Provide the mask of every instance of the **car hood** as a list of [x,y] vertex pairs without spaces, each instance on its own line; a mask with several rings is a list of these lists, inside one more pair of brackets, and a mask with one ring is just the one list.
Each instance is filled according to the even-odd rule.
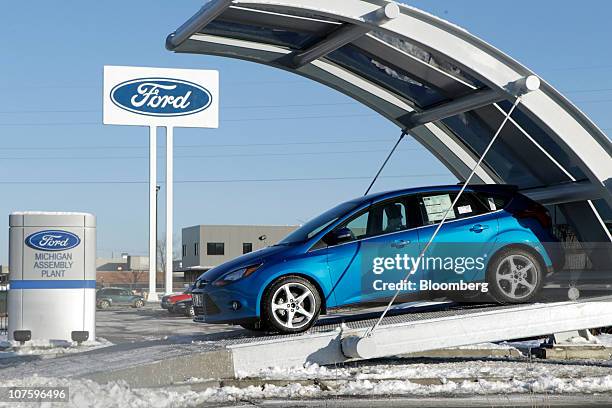
[[291,247],[286,245],[277,245],[264,248],[238,257],[230,261],[226,262],[207,271],[201,275],[198,279],[202,279],[211,282],[217,279],[221,276],[231,271],[258,263],[264,263],[269,259],[286,254],[287,252],[291,250]]

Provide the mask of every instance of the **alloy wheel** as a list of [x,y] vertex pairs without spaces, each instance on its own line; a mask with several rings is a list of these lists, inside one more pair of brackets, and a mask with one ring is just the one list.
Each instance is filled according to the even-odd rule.
[[315,315],[317,305],[313,294],[310,289],[301,283],[293,282],[289,282],[279,287],[273,294],[271,307],[273,319],[282,326],[289,329],[298,329],[309,324]]
[[528,257],[517,254],[511,254],[504,258],[498,265],[495,277],[497,285],[503,294],[513,300],[520,300],[528,297],[536,290],[538,282],[538,272],[536,266]]

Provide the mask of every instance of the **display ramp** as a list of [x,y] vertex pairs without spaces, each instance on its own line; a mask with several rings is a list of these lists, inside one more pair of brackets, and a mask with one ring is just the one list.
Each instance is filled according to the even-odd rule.
[[612,295],[585,300],[508,306],[468,307],[450,307],[445,310],[402,314],[386,317],[373,336],[368,338],[357,347],[350,339],[362,339],[368,328],[375,323],[376,319],[359,320],[340,325],[328,325],[318,326],[306,334],[276,336],[236,340],[225,346],[231,355],[234,374],[242,376],[252,374],[268,367],[288,368],[308,364],[330,365],[363,359],[379,358],[487,342],[492,342],[549,335],[554,333],[608,326],[612,325]]

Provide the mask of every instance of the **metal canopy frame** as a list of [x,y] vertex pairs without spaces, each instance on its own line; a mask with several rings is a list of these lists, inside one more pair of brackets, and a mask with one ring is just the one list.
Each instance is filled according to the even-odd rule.
[[[439,159],[462,182],[479,158],[479,147],[484,143],[475,129],[479,126],[495,127],[508,109],[506,102],[527,86],[526,78],[534,78],[532,72],[509,57],[461,28],[416,9],[384,0],[212,0],[166,39],[167,49],[177,52],[216,55],[242,59],[286,70],[327,85],[359,101],[406,130]],[[524,96],[518,117],[510,121],[509,128],[500,136],[505,144],[486,161],[476,174],[475,181],[481,183],[512,183],[542,202],[560,204],[564,215],[577,231],[582,241],[611,242],[612,238],[592,200],[597,200],[599,207],[612,208],[612,143],[590,120],[546,82],[539,89]]]

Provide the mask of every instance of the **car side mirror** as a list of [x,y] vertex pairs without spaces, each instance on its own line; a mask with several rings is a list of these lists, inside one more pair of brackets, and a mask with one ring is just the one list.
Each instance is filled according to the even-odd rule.
[[340,228],[331,232],[326,240],[329,245],[335,245],[343,243],[348,242],[354,239],[354,235],[352,231],[348,228],[344,227],[345,228]]

